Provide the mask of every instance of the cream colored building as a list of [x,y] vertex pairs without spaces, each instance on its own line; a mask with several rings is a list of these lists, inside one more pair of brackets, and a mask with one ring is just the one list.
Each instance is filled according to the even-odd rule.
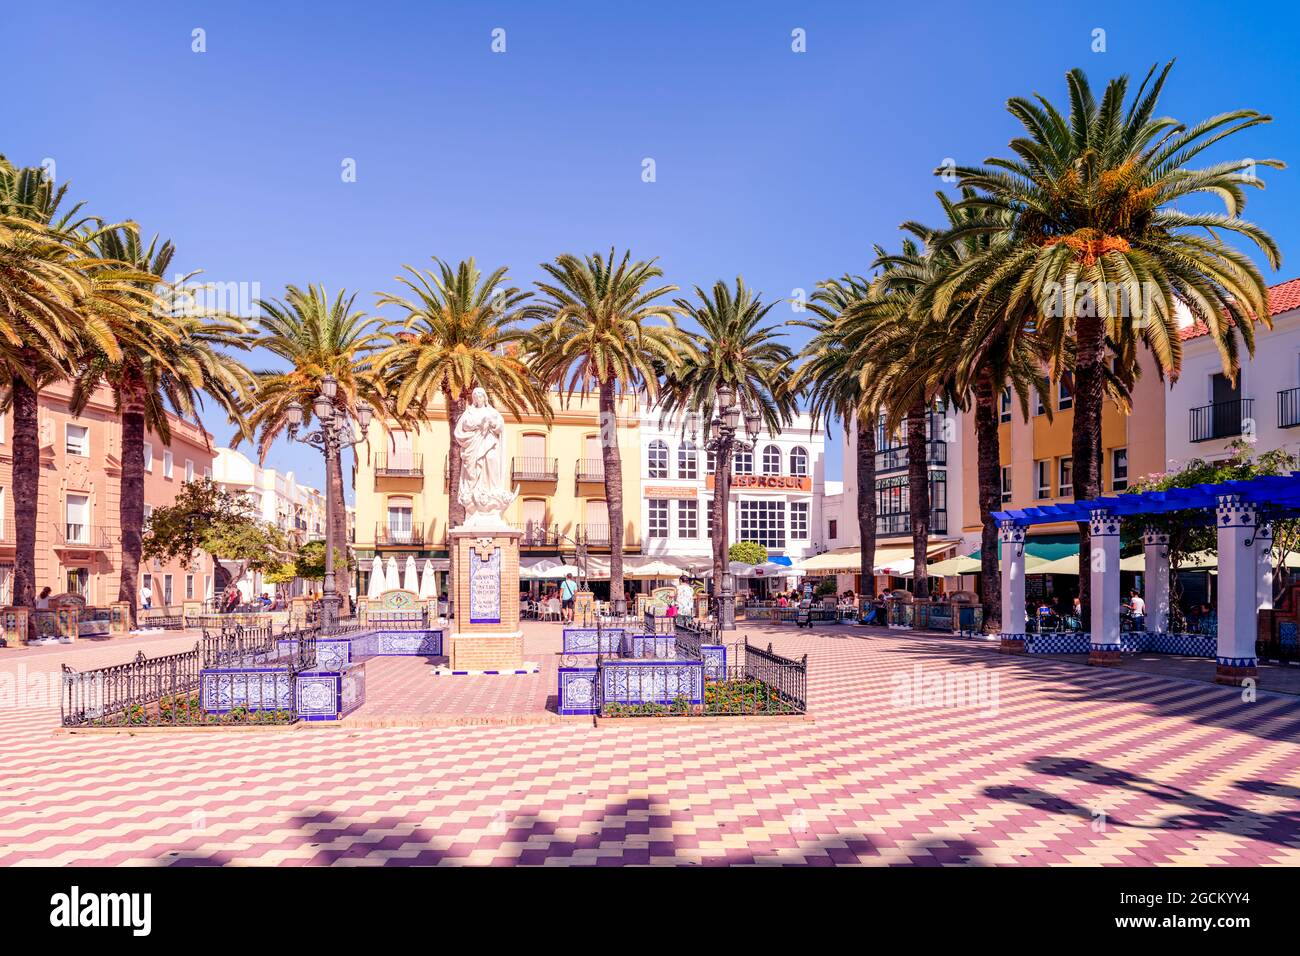
[[[558,395],[552,398],[553,419],[549,424],[538,414],[519,419],[502,409],[506,421],[505,452],[506,479],[520,493],[505,517],[522,532],[521,551],[524,565],[534,558],[574,553],[577,540],[586,542],[591,554],[608,553],[610,536],[608,509],[605,496],[600,419],[595,395],[567,401]],[[357,444],[355,549],[360,567],[359,593],[365,593],[373,556],[432,558],[439,572],[446,569],[449,496],[448,484],[450,439],[445,403],[441,399],[429,408],[429,421],[409,432],[373,421],[365,443]],[[641,461],[640,421],[635,398],[621,399],[614,424],[621,452],[624,512],[624,552],[641,552]]]

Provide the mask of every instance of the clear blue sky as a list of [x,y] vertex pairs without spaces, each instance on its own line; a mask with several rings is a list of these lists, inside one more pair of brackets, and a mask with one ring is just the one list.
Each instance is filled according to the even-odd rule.
[[[831,275],[867,269],[873,243],[893,244],[899,221],[935,216],[933,169],[948,157],[971,163],[1001,152],[1017,127],[1002,107],[1007,97],[1039,91],[1063,103],[1065,70],[1082,65],[1100,89],[1107,77],[1179,58],[1160,111],[1190,122],[1238,106],[1258,108],[1276,119],[1209,157],[1250,156],[1300,161],[1300,84],[1296,80],[1300,4],[1094,3],[1065,10],[1054,4],[690,3],[563,3],[309,2],[8,2],[0,20],[0,55],[10,79],[0,151],[22,165],[55,159],[58,177],[103,217],[133,220],[176,241],[180,269],[202,269],[212,281],[258,283],[263,295],[278,295],[288,281],[357,289],[367,307],[404,264],[474,255],[485,267],[508,263],[520,284],[539,276],[538,263],[559,253],[629,246],[638,257],[659,256],[669,279],[685,287],[740,275],[772,299]],[[1248,214],[1276,236],[1288,256],[1279,277],[1296,276],[1298,173],[1266,171],[1269,189],[1252,196]],[[268,460],[319,484],[322,467],[314,448],[281,445]],[[806,30],[807,53],[791,52],[793,29]],[[206,30],[207,53],[191,52],[195,28]],[[212,413],[206,422],[223,442],[231,430]],[[490,49],[495,28],[505,29],[506,53]],[[356,161],[357,182],[342,182],[342,162]],[[642,182],[642,161],[656,162],[657,182]],[[1091,52],[1095,28],[1105,29],[1106,52]],[[829,475],[840,475],[839,447],[833,443]]]

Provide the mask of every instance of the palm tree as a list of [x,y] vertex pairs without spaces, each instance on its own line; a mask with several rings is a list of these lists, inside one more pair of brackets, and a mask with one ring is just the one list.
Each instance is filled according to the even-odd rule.
[[[1279,247],[1265,231],[1241,218],[1247,186],[1262,187],[1256,168],[1283,166],[1276,160],[1234,160],[1192,170],[1188,164],[1205,149],[1231,135],[1272,120],[1255,110],[1233,110],[1189,126],[1154,114],[1172,63],[1159,70],[1153,65],[1126,110],[1128,77],[1112,79],[1098,103],[1082,70],[1068,72],[1069,118],[1043,97],[1010,99],[1008,109],[1025,127],[1026,135],[1010,142],[1015,158],[990,158],[983,167],[958,167],[961,183],[981,193],[964,204],[999,214],[1010,221],[1011,240],[991,246],[986,265],[972,273],[979,284],[954,283],[947,294],[971,290],[1004,296],[1004,321],[1032,324],[1051,350],[1054,379],[1063,371],[1069,342],[1074,366],[1073,482],[1076,501],[1095,498],[1101,491],[1101,418],[1110,354],[1120,360],[1120,374],[1131,377],[1138,339],[1151,350],[1163,372],[1177,376],[1181,356],[1174,309],[1181,302],[1209,330],[1220,349],[1226,373],[1236,378],[1238,335],[1253,353],[1253,319],[1270,323],[1266,282],[1251,258],[1226,242],[1225,235],[1240,237],[1260,250],[1274,269],[1280,265]],[[1225,212],[1187,212],[1175,206],[1199,194],[1217,196]],[[1006,224],[995,214],[988,230],[1002,232]],[[1082,555],[1089,549],[1086,525],[1080,525]],[[1082,600],[1087,600],[1087,575],[1081,577]]]
[[[115,356],[119,348],[111,330],[93,310],[84,310],[86,302],[120,291],[114,280],[98,289],[85,272],[97,264],[87,254],[77,233],[86,220],[78,219],[80,203],[60,215],[68,184],[56,188],[39,167],[18,168],[0,156],[0,373],[9,390],[7,401],[13,408],[13,488],[16,501],[37,503],[40,490],[38,401],[40,391],[48,382],[71,372],[78,348],[89,343]],[[36,506],[15,509],[15,555],[13,599],[16,606],[33,607],[35,597]]]
[[[355,419],[357,404],[364,400],[377,408],[384,408],[383,382],[374,367],[373,358],[384,343],[379,320],[354,309],[355,295],[342,290],[331,300],[322,284],[304,288],[289,285],[283,300],[258,300],[260,333],[251,342],[288,363],[289,368],[255,371],[255,385],[244,410],[245,432],[256,436],[260,461],[264,461],[273,443],[289,426],[289,406],[295,402],[302,406],[305,424],[312,422],[312,404],[326,375],[332,375],[338,383],[335,405],[350,419]],[[329,488],[334,524],[328,531],[331,542],[347,542],[347,535],[340,448],[325,452],[334,457]],[[231,445],[237,445],[244,435],[238,433]],[[340,589],[346,607],[347,587]]]
[[909,520],[913,545],[913,588],[918,599],[928,595],[928,544],[931,515],[929,485],[928,424],[938,390],[932,378],[916,373],[930,366],[933,354],[947,337],[945,328],[915,310],[915,301],[936,268],[936,257],[923,253],[913,240],[906,239],[900,254],[888,255],[878,248],[874,266],[882,269],[868,295],[846,306],[842,331],[854,346],[854,361],[858,368],[865,404],[885,410],[883,426],[887,435],[905,425],[908,450]]
[[[895,366],[888,386],[901,396],[922,394],[942,398],[954,408],[967,409],[973,405],[977,448],[977,483],[981,522],[981,559],[980,592],[986,629],[998,625],[1001,617],[997,525],[991,514],[1000,507],[1001,478],[998,399],[1005,387],[1018,396],[1022,414],[1028,419],[1031,389],[1046,389],[1043,356],[1037,340],[1026,334],[1011,335],[1005,325],[981,322],[984,313],[998,317],[997,298],[984,299],[972,294],[944,299],[941,290],[1005,234],[966,228],[972,223],[986,224],[982,214],[953,202],[942,193],[936,193],[947,219],[946,226],[937,230],[910,220],[901,227],[924,244],[925,256],[886,257],[885,261],[908,278],[915,292],[909,312],[917,327],[911,342],[902,345],[913,354]],[[966,189],[964,199],[971,200],[975,193]],[[909,447],[909,461],[918,453]]]
[[[783,335],[776,326],[763,323],[775,303],[766,304],[737,276],[734,289],[719,279],[708,294],[697,285],[695,301],[681,298],[673,300],[680,314],[693,318],[700,330],[683,343],[677,364],[666,372],[661,405],[665,416],[677,411],[699,412],[705,421],[712,421],[720,387],[729,388],[748,419],[756,415],[771,435],[790,423],[797,409],[798,388],[789,383],[789,373],[795,354],[779,340]],[[721,431],[714,457],[713,534],[713,580],[717,586],[727,568],[730,537],[728,519],[734,437]]]
[[835,417],[856,435],[857,510],[860,544],[861,597],[869,601],[875,597],[874,571],[877,533],[876,480],[876,432],[880,409],[864,404],[860,368],[855,351],[843,327],[843,314],[850,305],[870,294],[870,282],[863,277],[846,275],[840,279],[821,281],[807,304],[815,319],[792,320],[790,324],[812,329],[814,336],[800,352],[801,364],[792,370],[788,387],[807,394],[814,427]]
[[82,412],[101,383],[109,385],[122,420],[122,471],[119,515],[122,543],[122,561],[118,600],[129,602],[134,622],[144,519],[144,473],[143,450],[146,428],[152,430],[166,446],[171,440],[168,408],[183,418],[196,420],[204,391],[235,421],[252,384],[250,373],[224,349],[247,349],[247,329],[240,320],[219,315],[197,315],[185,308],[174,308],[192,274],[169,284],[164,278],[174,255],[174,245],[155,236],[146,246],[135,228],[120,227],[100,231],[88,239],[88,246],[109,265],[91,270],[92,277],[127,268],[139,275],[138,294],[123,312],[124,323],[115,323],[120,350],[116,360],[99,348],[89,347],[79,359],[79,372],[74,383],[71,406],[74,415]]
[[[532,294],[513,287],[504,287],[508,268],[502,266],[485,275],[471,258],[456,265],[434,258],[436,271],[405,267],[407,274],[396,278],[410,295],[379,293],[378,305],[394,305],[405,313],[404,323],[374,363],[381,370],[397,417],[424,420],[436,397],[446,401],[449,447],[455,448],[454,432],[476,384],[518,418],[531,411],[550,421],[553,413],[547,390],[520,354],[528,333],[517,326],[523,315],[522,305]],[[461,460],[455,453],[448,455],[449,528],[465,523],[465,507],[459,499]],[[455,567],[451,569],[453,595]]]
[[[543,320],[530,347],[533,365],[541,379],[570,398],[577,392],[585,397],[594,386],[598,394],[605,493],[610,525],[611,600],[619,611],[623,610],[623,498],[616,401],[620,391],[643,391],[652,402],[657,395],[660,371],[674,367],[687,339],[672,321],[677,307],[656,301],[678,289],[675,285],[654,285],[664,275],[655,261],[632,261],[630,251],[617,260],[612,247],[604,259],[598,252],[582,258],[566,253],[541,266],[551,280],[537,283],[546,300],[525,309],[527,315]],[[652,324],[656,318],[666,321],[664,325]]]

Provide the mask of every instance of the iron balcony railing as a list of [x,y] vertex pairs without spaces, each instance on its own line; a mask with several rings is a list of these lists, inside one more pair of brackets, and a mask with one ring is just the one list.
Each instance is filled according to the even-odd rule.
[[1197,442],[1238,436],[1243,434],[1244,422],[1253,417],[1253,399],[1238,399],[1190,409],[1190,442]]
[[[880,474],[903,470],[908,467],[909,458],[907,445],[903,442],[876,451],[876,473]],[[947,466],[947,444],[940,440],[929,440],[927,444],[926,464]]]
[[1278,404],[1278,427],[1283,428],[1295,427],[1300,425],[1300,388],[1293,388],[1277,392]]
[[[911,533],[910,513],[893,513],[877,515],[877,535],[887,536],[907,534]],[[931,509],[929,533],[934,534],[947,534],[947,516],[946,509]]]
[[112,548],[112,536],[108,528],[102,526],[71,522],[54,525],[56,543],[61,546],[100,550]]
[[522,532],[520,543],[521,547],[545,547],[558,548],[562,539],[558,529],[547,527],[539,523],[529,522],[514,524],[514,528]]
[[598,458],[583,458],[576,461],[576,477],[578,481],[588,481],[595,482],[604,480],[604,467],[603,460]]
[[606,524],[583,524],[580,528],[580,539],[588,545],[601,546],[608,546],[610,542],[610,526]]
[[375,476],[380,477],[421,477],[423,473],[422,455],[418,453],[403,453],[390,456],[385,454],[375,456]]
[[417,546],[424,544],[424,536],[423,529],[416,527],[394,527],[380,523],[376,527],[375,542],[379,545],[388,545]]
[[556,481],[558,477],[558,458],[521,456],[512,459],[512,479],[518,481]]

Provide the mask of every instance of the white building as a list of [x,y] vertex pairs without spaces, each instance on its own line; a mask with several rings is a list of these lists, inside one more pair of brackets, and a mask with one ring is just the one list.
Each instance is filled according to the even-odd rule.
[[[239,451],[228,448],[218,448],[214,459],[212,476],[219,489],[229,492],[245,494],[262,520],[287,533],[300,544],[312,540],[323,540],[325,525],[325,496],[321,491],[298,482],[293,472],[282,473],[273,468],[264,468]],[[274,597],[275,585],[261,581],[260,575],[249,571],[238,584],[246,599],[265,593]],[[229,571],[235,571],[234,562],[222,562]]]
[[1232,442],[1243,439],[1252,443],[1255,454],[1280,449],[1300,456],[1300,278],[1270,287],[1270,306],[1273,328],[1256,323],[1254,357],[1240,349],[1240,374],[1235,388],[1223,373],[1222,358],[1204,326],[1190,325],[1182,329],[1183,360],[1179,378],[1170,388],[1166,399],[1165,446],[1166,468],[1174,471],[1193,459],[1218,460],[1230,456]]
[[[927,431],[927,462],[929,471],[930,515],[929,557],[934,560],[965,553],[979,545],[977,533],[972,540],[963,540],[963,507],[962,431],[955,410],[930,412]],[[877,428],[874,491],[877,514],[876,592],[905,585],[900,576],[888,574],[890,567],[909,568],[912,555],[907,445],[905,434],[887,435],[882,425]],[[863,590],[856,572],[860,565],[861,538],[858,520],[857,431],[850,425],[842,437],[842,493],[826,502],[824,535],[830,554],[816,562],[837,574],[839,589]]]
[[[822,513],[824,491],[824,438],[821,431],[812,429],[808,415],[800,415],[778,435],[761,434],[753,450],[735,455],[728,521],[731,541],[754,541],[766,546],[770,558],[782,563],[795,562],[826,549],[825,524]],[[713,456],[698,447],[704,436],[685,436],[679,420],[660,421],[660,410],[643,406],[641,417],[641,526],[643,530],[643,553],[668,557],[699,572],[712,565],[711,516],[714,480]]]

